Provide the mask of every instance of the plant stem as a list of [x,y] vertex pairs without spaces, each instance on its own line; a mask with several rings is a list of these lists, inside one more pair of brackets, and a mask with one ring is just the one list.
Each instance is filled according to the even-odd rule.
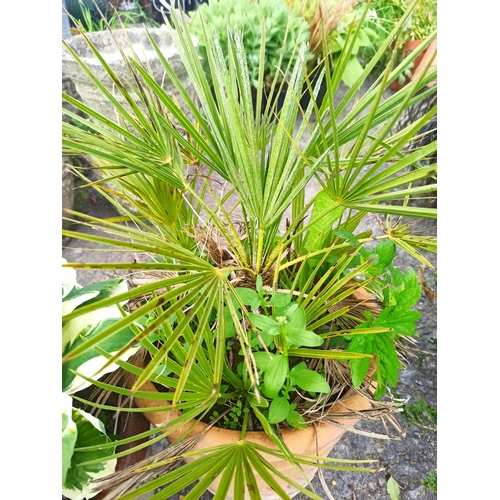
[[[240,436],[240,440],[243,440],[245,436],[248,424],[248,422],[250,411],[244,411],[244,420],[243,420],[241,432]],[[248,405],[249,404],[245,403],[245,409],[248,410],[249,410]]]
[[262,258],[264,237],[264,231],[263,229],[259,229],[258,245],[256,267],[255,266],[256,274],[260,272]]

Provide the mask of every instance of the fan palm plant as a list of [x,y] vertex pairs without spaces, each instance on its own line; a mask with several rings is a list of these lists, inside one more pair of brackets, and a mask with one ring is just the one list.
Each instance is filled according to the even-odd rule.
[[[173,12],[171,32],[196,91],[196,99],[190,98],[151,36],[150,41],[193,116],[191,121],[149,74],[138,54],[121,49],[132,73],[129,82],[120,82],[87,37],[88,43],[130,106],[121,105],[73,52],[98,89],[117,109],[116,123],[67,95],[63,98],[89,118],[65,110],[81,126],[63,123],[63,147],[67,153],[88,155],[95,167],[118,188],[112,191],[99,181],[92,184],[123,214],[113,219],[100,219],[67,210],[70,217],[99,230],[99,236],[66,230],[65,235],[145,256],[130,263],[67,263],[66,267],[128,272],[130,289],[123,291],[113,282],[113,293],[98,292],[63,316],[63,325],[104,308],[118,307],[122,314],[82,329],[63,346],[63,370],[83,380],[101,392],[99,398],[67,390],[75,404],[96,410],[126,413],[144,412],[158,427],[132,437],[85,447],[79,451],[113,450],[135,440],[151,438],[128,451],[108,453],[78,465],[100,467],[168,436],[173,443],[159,455],[108,477],[98,486],[108,492],[106,498],[130,499],[162,487],[153,498],[167,498],[200,480],[188,496],[195,499],[210,487],[218,498],[260,498],[257,476],[282,498],[290,498],[283,485],[290,485],[313,498],[321,498],[300,483],[284,475],[269,461],[271,455],[283,458],[300,471],[307,466],[353,470],[370,470],[291,452],[283,437],[286,429],[299,429],[334,419],[328,411],[349,390],[358,392],[375,408],[389,413],[396,405],[381,399],[397,381],[401,362],[397,352],[406,337],[414,335],[419,313],[411,310],[421,294],[415,273],[403,274],[391,264],[398,247],[430,266],[423,253],[436,251],[436,239],[411,233],[411,218],[436,217],[436,209],[418,206],[418,194],[436,191],[435,183],[415,188],[413,184],[435,174],[436,164],[420,167],[417,162],[436,151],[436,142],[405,152],[403,148],[435,113],[435,108],[393,136],[390,131],[404,110],[437,90],[425,86],[436,78],[435,68],[384,101],[386,85],[401,73],[418,53],[385,72],[351,108],[347,107],[405,20],[405,16],[339,104],[334,106],[334,96],[354,46],[356,34],[346,43],[333,73],[325,57],[326,96],[319,110],[314,98],[305,110],[299,105],[304,82],[312,95],[318,91],[321,80],[312,87],[306,73],[306,46],[298,46],[288,67],[276,72],[275,81],[285,76],[288,82],[284,104],[276,117],[271,103],[253,106],[250,79],[240,32],[228,27],[228,53],[224,55],[209,25],[202,28],[214,90],[206,76],[184,18]],[[206,431],[186,437],[197,421],[237,431],[236,441],[199,450],[196,446]],[[388,218],[381,235],[358,229],[364,217]],[[104,361],[89,374],[78,361],[94,356]],[[250,432],[261,430],[270,438],[266,447],[247,439]],[[306,200],[304,189],[315,178],[322,187],[312,200]],[[266,53],[261,48],[258,84],[262,91]],[[98,379],[114,363],[119,370]],[[123,207],[123,199],[134,205],[134,212]],[[187,463],[172,469],[183,458]],[[423,51],[435,34],[422,45]]]

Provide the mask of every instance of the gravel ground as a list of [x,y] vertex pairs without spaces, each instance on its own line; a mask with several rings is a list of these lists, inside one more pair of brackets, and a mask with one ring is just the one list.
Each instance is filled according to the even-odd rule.
[[[401,489],[400,500],[434,500],[438,496],[422,484],[422,480],[427,480],[430,472],[437,472],[437,424],[431,422],[428,429],[414,424],[399,413],[397,419],[402,431],[397,439],[386,440],[347,432],[331,452],[330,457],[349,459],[371,459],[379,461],[379,471],[374,473],[356,473],[325,471],[324,478],[330,494],[336,500],[363,500],[367,499],[392,500],[387,491],[387,481],[391,476]],[[410,406],[422,398],[433,411],[437,411],[437,335],[436,311],[428,298],[424,294],[416,307],[422,313],[418,327],[420,352],[410,359],[408,367],[400,373],[400,380],[393,393],[399,397],[407,399]],[[93,245],[77,239],[67,239],[63,241],[62,256],[70,262],[117,262],[116,253],[104,253]],[[96,192],[91,190],[83,208],[83,212],[101,217],[109,217],[116,214],[114,208]],[[85,285],[104,279],[114,278],[115,274],[111,271],[77,270],[79,283]],[[421,264],[405,253],[399,251],[395,263],[404,271],[413,268],[418,275]],[[359,421],[356,429],[384,434],[384,428],[380,421]],[[435,271],[426,268],[423,278],[435,292],[434,274],[437,270],[437,259],[435,255],[425,254],[435,267]],[[436,235],[437,227],[435,221],[422,221],[414,228],[430,234]],[[328,499],[317,476],[312,481],[318,495]],[[319,186],[313,183],[306,189],[306,198],[314,196]],[[132,253],[122,253],[119,260],[130,262],[134,257]],[[84,232],[93,231],[76,223],[72,229]],[[212,495],[207,493],[202,496],[202,500],[210,500]],[[294,498],[301,500],[309,498],[300,493]],[[172,498],[181,500],[182,494]]]

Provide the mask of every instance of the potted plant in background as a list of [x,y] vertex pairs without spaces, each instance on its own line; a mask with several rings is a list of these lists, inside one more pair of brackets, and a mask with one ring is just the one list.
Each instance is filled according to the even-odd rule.
[[[370,21],[376,14],[369,2],[366,6],[358,0],[342,1],[328,0],[296,0],[288,3],[298,9],[310,25],[310,49],[314,56],[314,62],[310,63],[310,67],[319,64],[314,73],[319,74],[323,65],[321,61],[325,51],[329,55],[333,67],[337,62],[348,37],[349,31],[356,34],[349,39],[353,46],[349,52],[350,56],[342,74],[342,80],[345,85],[352,86],[362,73],[364,61],[360,58],[363,48],[369,47],[371,48],[378,47],[386,37],[380,38],[377,32],[370,25]],[[323,48],[323,38],[328,46]]]
[[[201,6],[190,14],[192,18],[189,23],[189,31],[198,38],[200,45],[199,50],[206,76],[211,85],[215,85],[210,65],[204,33],[205,29],[211,39],[213,30],[218,38],[223,56],[228,62],[228,26],[241,30],[252,90],[254,94],[254,103],[262,101],[262,111],[269,102],[270,108],[281,108],[286,91],[286,80],[283,75],[288,74],[297,57],[297,47],[309,41],[308,24],[296,8],[290,8],[281,0],[262,0],[257,2],[250,0],[215,0]],[[306,60],[312,58],[312,54],[307,51],[305,55]],[[260,95],[257,99],[257,90],[260,86]],[[259,75],[262,79],[262,84],[259,84]],[[260,22],[265,18],[265,23]]]
[[[437,0],[418,0],[399,35],[390,48],[396,52],[396,65],[413,52],[418,52],[412,62],[398,78],[391,83],[391,88],[398,91],[411,80],[412,76],[418,67],[422,70],[426,62],[422,60],[428,51],[430,57],[432,51],[436,50],[437,39],[434,39],[430,45],[422,51],[417,51],[420,46],[437,27]],[[374,0],[371,5],[377,14],[368,21],[368,26],[382,36],[391,31],[406,11],[410,9],[411,2],[407,0]],[[392,53],[388,52],[380,62],[380,71],[389,63]],[[365,48],[365,57],[371,57],[371,51]]]
[[150,16],[146,14],[138,2],[133,2],[132,8],[127,10],[117,10],[117,6],[103,0],[68,0],[67,5],[67,10],[69,14],[73,25],[72,32],[76,36],[83,32],[86,33],[97,31],[106,31],[108,26],[112,29],[128,28],[144,24],[149,27],[159,27],[159,24]]
[[[160,498],[167,498],[193,484],[192,498],[211,488],[218,498],[264,497],[265,490],[286,499],[301,491],[313,498],[322,498],[306,488],[317,467],[368,470],[325,457],[338,436],[327,432],[336,424],[396,411],[398,403],[384,397],[397,380],[405,338],[414,335],[419,313],[411,310],[421,292],[414,272],[403,275],[392,263],[398,247],[429,265],[422,251],[437,251],[435,238],[412,234],[406,218],[390,225],[390,217],[436,217],[436,209],[415,206],[412,199],[424,191],[411,185],[432,175],[436,164],[408,172],[407,167],[434,153],[435,141],[404,156],[399,151],[435,113],[435,108],[394,136],[389,131],[405,108],[437,90],[425,86],[436,77],[434,69],[382,102],[383,90],[405,67],[387,70],[377,83],[347,111],[347,106],[392,40],[388,38],[337,108],[332,104],[351,45],[347,42],[334,74],[326,62],[326,98],[319,109],[313,98],[304,112],[298,103],[307,76],[307,47],[301,46],[294,66],[285,70],[286,96],[275,121],[253,110],[250,73],[241,33],[228,26],[227,61],[220,45],[208,30],[202,35],[212,79],[207,78],[184,18],[174,15],[172,36],[197,94],[193,100],[151,36],[150,41],[194,119],[187,119],[178,101],[167,94],[143,66],[137,53],[125,56],[143,108],[126,109],[89,70],[90,79],[116,108],[120,124],[65,95],[67,101],[93,117],[92,122],[67,110],[73,119],[88,126],[92,132],[68,123],[63,124],[63,146],[67,152],[90,155],[94,166],[118,184],[114,192],[96,183],[96,187],[124,216],[107,221],[69,211],[102,232],[100,236],[64,231],[65,236],[106,244],[110,249],[136,251],[138,259],[129,263],[68,263],[65,268],[115,269],[129,274],[131,289],[120,293],[100,293],[63,316],[64,324],[111,306],[122,316],[81,330],[63,346],[63,370],[90,383],[99,395],[72,393],[76,405],[85,405],[85,410],[144,414],[156,427],[131,437],[84,448],[92,452],[151,438],[127,451],[82,463],[102,467],[109,461],[141,450],[166,436],[172,444],[159,454],[107,477],[95,486],[106,491],[104,498],[130,499],[161,487]],[[388,215],[389,224],[379,236],[359,225],[370,214]],[[88,356],[101,359],[91,377],[70,363]],[[323,187],[311,200],[305,200],[304,189],[314,177]],[[292,438],[304,432],[313,450],[296,449]],[[257,92],[263,91],[266,66],[258,68]],[[117,89],[129,103],[131,90],[119,84]],[[219,444],[213,437],[228,430],[231,437]],[[283,461],[296,476],[274,464],[275,457]],[[122,199],[135,204],[136,213],[125,209]],[[121,369],[100,377],[114,362]],[[210,181],[215,174],[225,181],[224,185]],[[396,34],[406,19],[406,13],[391,35]],[[325,443],[319,441],[323,432],[330,434]],[[428,184],[424,192],[435,191],[436,185]],[[108,65],[108,76],[119,81]],[[317,120],[309,122],[314,109]]]

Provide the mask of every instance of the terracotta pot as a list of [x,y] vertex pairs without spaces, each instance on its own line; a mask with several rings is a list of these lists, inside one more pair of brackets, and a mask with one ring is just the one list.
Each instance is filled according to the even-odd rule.
[[[425,55],[426,51],[422,51],[416,58],[413,62],[412,77],[406,77],[404,82],[401,84],[398,79],[394,80],[390,85],[391,88],[395,90],[400,90],[413,79],[413,73],[420,63]],[[402,55],[405,59],[409,54],[415,50],[422,44],[423,40],[411,40],[404,43],[402,50]]]
[[[306,429],[283,429],[281,433],[285,442],[293,454],[297,453],[316,456],[327,457],[335,445],[346,431],[332,424],[322,423],[316,427],[311,426]],[[237,443],[240,439],[240,431],[212,427],[198,443],[194,449],[198,450],[223,444]],[[343,398],[332,407],[331,412],[341,412],[366,410],[370,408],[370,401],[350,389]],[[288,461],[263,453],[263,457],[286,476],[303,486],[308,484],[303,475],[292,465]],[[156,427],[165,425],[181,415],[180,411],[170,411],[144,413],[145,417]],[[275,450],[278,449],[264,431],[248,431],[245,437],[245,441],[257,443]],[[265,500],[274,500],[280,497],[256,474],[260,495]],[[160,402],[147,399],[135,398],[136,406],[143,408],[152,408],[161,406]],[[278,478],[275,478],[291,498],[298,494],[298,490]],[[318,471],[316,467],[303,465],[303,469],[310,481]],[[180,436],[191,425],[188,425],[168,435],[168,439],[172,442]],[[208,424],[197,423],[187,436],[192,436],[204,430]],[[155,387],[149,380],[141,387],[141,391],[158,392]],[[340,421],[345,425],[354,426],[360,419],[353,418]],[[220,479],[216,478],[209,489],[214,493],[218,486]],[[229,500],[233,499],[231,488],[226,497]],[[133,384],[132,376],[130,382],[129,388]],[[193,457],[185,460],[191,462]]]
[[[437,37],[431,43],[423,54],[423,58],[419,56],[420,60],[419,63],[414,65],[415,69],[410,79],[412,81],[419,77],[421,73],[425,70],[426,66],[432,61],[430,68],[437,67]],[[429,83],[428,85],[429,87],[435,85],[436,81]]]

